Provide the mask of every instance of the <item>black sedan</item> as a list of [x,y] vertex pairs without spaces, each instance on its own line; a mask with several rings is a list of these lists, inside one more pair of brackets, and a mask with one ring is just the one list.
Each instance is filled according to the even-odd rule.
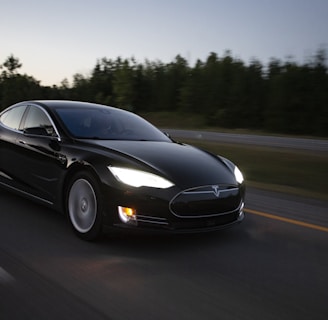
[[195,232],[216,230],[242,221],[244,217],[243,211],[245,188],[241,172],[231,161],[191,146],[176,142],[142,118],[128,111],[102,105],[75,101],[29,101],[16,104],[0,113],[0,185],[65,213],[77,235],[86,240],[93,240],[101,234],[104,226],[159,230],[178,232]]

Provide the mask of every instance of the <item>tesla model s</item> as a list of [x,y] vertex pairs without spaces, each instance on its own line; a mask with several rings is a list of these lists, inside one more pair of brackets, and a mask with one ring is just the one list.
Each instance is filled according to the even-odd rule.
[[0,112],[0,185],[6,188],[51,207],[66,214],[73,229],[78,236],[86,240],[93,240],[102,233],[104,226],[176,232],[196,232],[216,230],[242,221],[244,217],[243,209],[244,205],[245,187],[243,176],[237,166],[225,158],[186,144],[177,142],[136,114],[120,109],[92,103],[73,101],[49,101],[22,101]]

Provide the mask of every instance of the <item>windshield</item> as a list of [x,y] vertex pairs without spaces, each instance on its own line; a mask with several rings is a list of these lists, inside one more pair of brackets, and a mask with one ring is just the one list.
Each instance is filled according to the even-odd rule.
[[64,125],[73,137],[83,139],[117,140],[133,140],[170,141],[170,139],[163,133],[144,119],[130,112],[109,107],[59,107],[55,109],[55,111],[62,121]]

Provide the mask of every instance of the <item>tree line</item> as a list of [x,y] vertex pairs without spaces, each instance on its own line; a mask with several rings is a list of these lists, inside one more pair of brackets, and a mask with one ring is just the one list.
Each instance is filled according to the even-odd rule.
[[137,113],[163,111],[194,113],[204,116],[208,125],[216,127],[256,129],[277,133],[298,134],[320,136],[328,136],[328,78],[325,49],[319,49],[305,64],[298,64],[290,58],[285,61],[273,58],[266,66],[255,58],[246,65],[242,60],[234,58],[229,50],[221,57],[212,51],[204,61],[197,60],[194,66],[190,66],[187,60],[178,54],[171,63],[145,60],[142,64],[133,58],[125,59],[119,57],[114,60],[106,58],[99,59],[89,75],[75,74],[71,85],[65,78],[59,86],[43,86],[34,77],[18,73],[23,64],[11,54],[1,66],[0,83],[0,110],[15,102],[32,99],[63,99],[87,101],[120,107]]

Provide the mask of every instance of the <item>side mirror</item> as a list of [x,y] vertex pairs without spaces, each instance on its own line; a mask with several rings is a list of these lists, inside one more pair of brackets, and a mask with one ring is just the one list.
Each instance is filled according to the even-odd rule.
[[163,132],[172,142],[179,143],[179,142],[171,137],[169,133],[165,132]]

